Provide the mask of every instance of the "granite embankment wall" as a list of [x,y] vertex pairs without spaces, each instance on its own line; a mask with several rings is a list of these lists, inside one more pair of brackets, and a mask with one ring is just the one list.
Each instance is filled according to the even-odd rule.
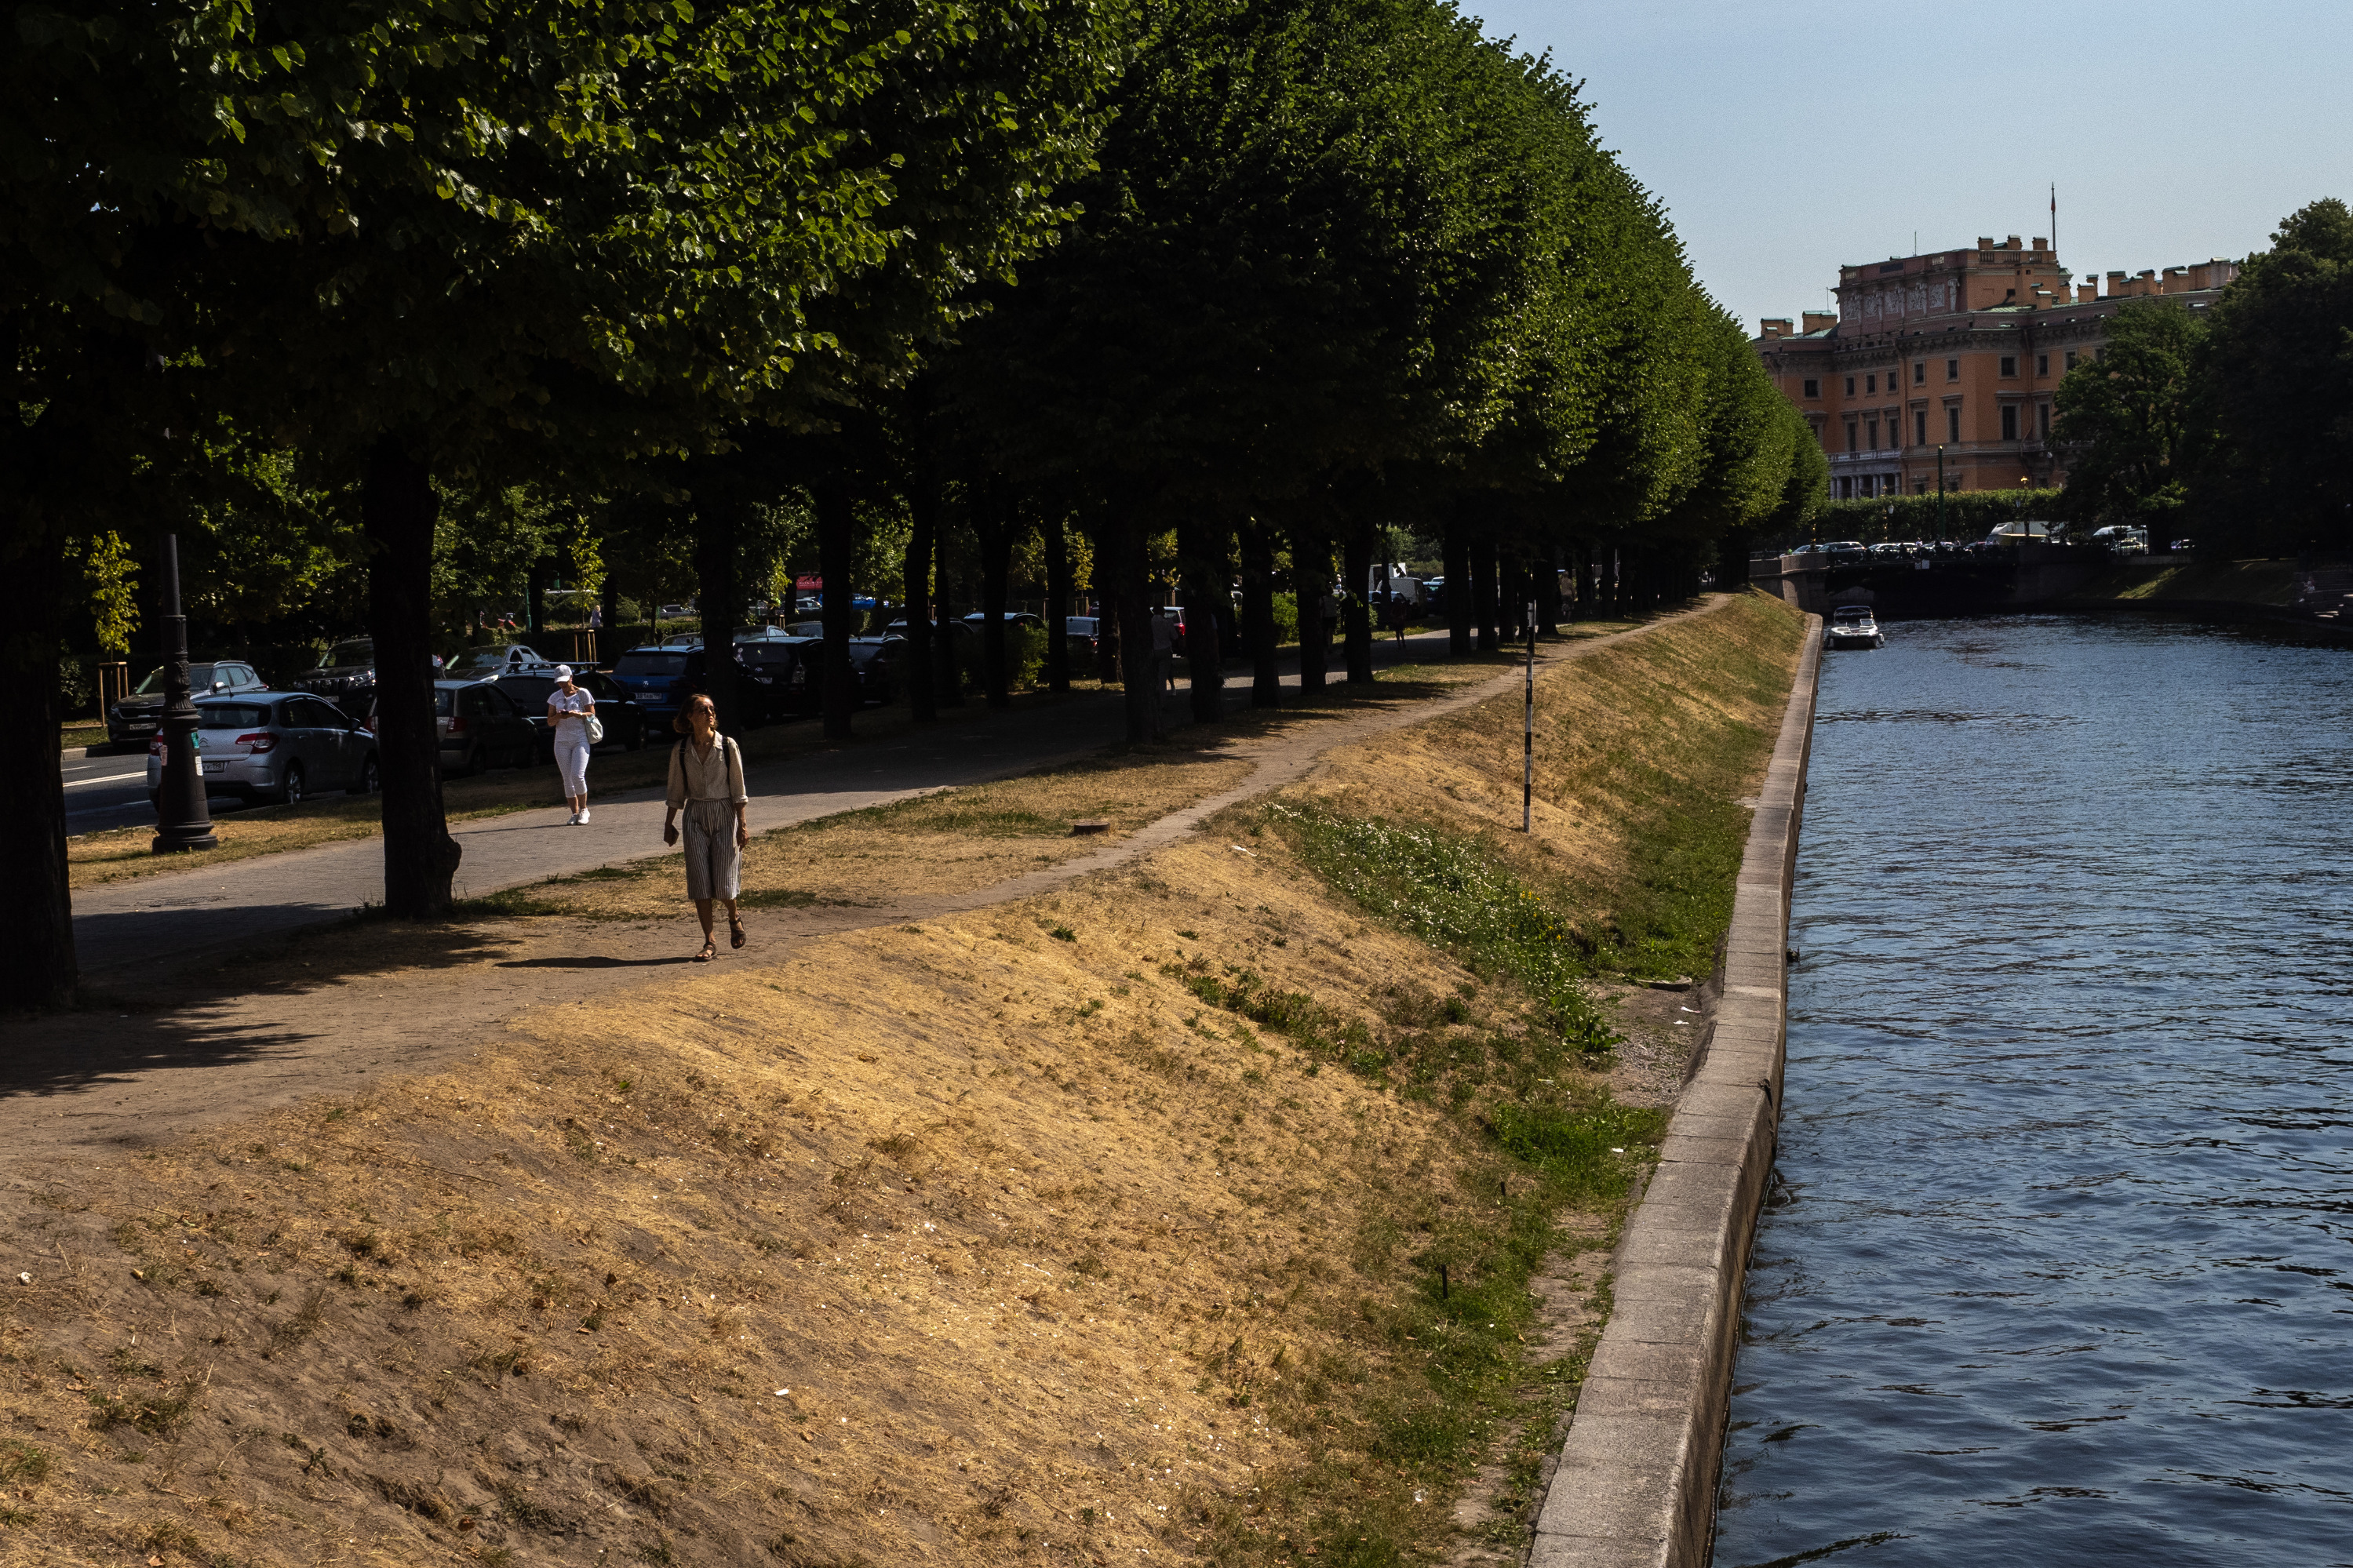
[[1725,952],[1719,1006],[1703,1057],[1675,1109],[1656,1171],[1620,1246],[1612,1315],[1599,1342],[1538,1518],[1530,1568],[1696,1568],[1706,1562],[1748,1251],[1776,1150],[1784,1056],[1788,920],[1820,670],[1821,624],[1810,624],[1775,751],[1753,819]]

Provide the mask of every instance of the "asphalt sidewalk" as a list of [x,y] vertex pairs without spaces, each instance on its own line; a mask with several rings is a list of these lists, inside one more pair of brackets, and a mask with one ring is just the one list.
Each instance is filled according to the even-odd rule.
[[[100,886],[76,896],[74,927],[79,966],[93,977],[130,964],[235,955],[261,939],[334,920],[383,900],[382,842],[370,837],[195,870]],[[1101,750],[1125,738],[1123,696],[1087,692],[1012,713],[969,709],[935,729],[874,742],[853,741],[840,750],[752,764],[746,771],[750,826],[754,833],[1030,771]],[[520,811],[454,826],[452,832],[464,850],[454,888],[461,899],[662,853],[663,792],[651,788],[600,796],[591,763],[591,822],[569,826],[564,807]],[[1445,633],[1375,642],[1377,668],[1445,656]],[[1228,705],[1248,702],[1248,677],[1228,676]],[[1187,722],[1184,690],[1165,696],[1171,723]]]

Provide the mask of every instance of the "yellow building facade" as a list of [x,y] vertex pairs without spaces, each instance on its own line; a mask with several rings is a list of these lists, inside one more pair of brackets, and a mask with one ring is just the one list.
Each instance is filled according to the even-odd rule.
[[1936,491],[1941,449],[1946,486],[1952,490],[2054,486],[2065,481],[2066,452],[2052,441],[2053,394],[2068,370],[2100,353],[2109,318],[2131,300],[2176,295],[2193,311],[2209,308],[2239,268],[2227,259],[2105,276],[2105,280],[2074,281],[2045,237],[1980,237],[1974,247],[1841,268],[1836,310],[1764,320],[1755,347],[1782,392],[1804,414],[1829,458],[1833,500]]

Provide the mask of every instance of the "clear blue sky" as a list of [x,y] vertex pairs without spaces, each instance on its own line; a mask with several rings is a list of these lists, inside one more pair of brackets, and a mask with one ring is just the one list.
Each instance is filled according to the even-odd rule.
[[1702,283],[1754,333],[1757,318],[1822,308],[1840,265],[1920,250],[1970,244],[1978,235],[2048,235],[2049,184],[2058,183],[2060,262],[2078,274],[2158,268],[2262,249],[2281,217],[2324,195],[2353,201],[2353,0],[2165,0],[1984,6],[1894,0],[1857,6],[1752,0],[1563,4],[1563,0],[1461,0],[1465,11],[1585,82],[1603,142],[1666,205]]

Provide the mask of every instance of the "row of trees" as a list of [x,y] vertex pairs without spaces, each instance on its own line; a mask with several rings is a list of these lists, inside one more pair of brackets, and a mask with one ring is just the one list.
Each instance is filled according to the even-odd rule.
[[2088,521],[2143,523],[2153,545],[2186,535],[2213,552],[2273,555],[2353,550],[2353,214],[2340,199],[2316,201],[2284,219],[2269,250],[2253,256],[2210,310],[2194,313],[2162,297],[2124,307],[2113,320],[2101,355],[2070,373],[2056,394],[2056,436],[2082,445],[2063,499],[2066,515]]
[[[1360,587],[1383,529],[1442,537],[1457,647],[1493,641],[1523,592],[1553,600],[1562,563],[1627,605],[1675,592],[1820,488],[1820,455],[1728,317],[1697,288],[1661,207],[1601,148],[1573,84],[1435,0],[871,0],[824,10],[759,0],[364,0],[311,7],[97,2],[66,13],[21,10],[0,65],[0,358],[15,380],[0,577],[0,665],[15,691],[54,693],[60,620],[91,541],[206,520],[285,542],[290,574],[323,538],[361,559],[378,663],[386,906],[401,915],[445,910],[459,851],[443,821],[427,668],[437,573],[512,571],[559,538],[610,572],[690,565],[711,641],[727,642],[752,560],[796,517],[828,584],[846,584],[890,535],[918,672],[933,669],[934,628],[958,613],[944,542],[973,542],[982,610],[996,608],[1024,542],[1063,596],[1078,553],[1125,627],[1131,731],[1162,722],[1142,661],[1155,541],[1193,601],[1222,601],[1237,574],[1253,702],[1276,700],[1272,595],[1298,590],[1303,681],[1320,685],[1335,634],[1314,613],[1335,570]],[[10,1003],[58,1001],[74,987],[60,792],[53,758],[29,752],[2,770]],[[826,727],[849,732],[848,595],[827,595]],[[1188,619],[1195,714],[1221,705],[1217,617]],[[1369,680],[1371,630],[1359,597],[1340,629],[1347,678]],[[723,716],[735,706],[725,660],[713,662]],[[946,695],[917,676],[919,717]]]

